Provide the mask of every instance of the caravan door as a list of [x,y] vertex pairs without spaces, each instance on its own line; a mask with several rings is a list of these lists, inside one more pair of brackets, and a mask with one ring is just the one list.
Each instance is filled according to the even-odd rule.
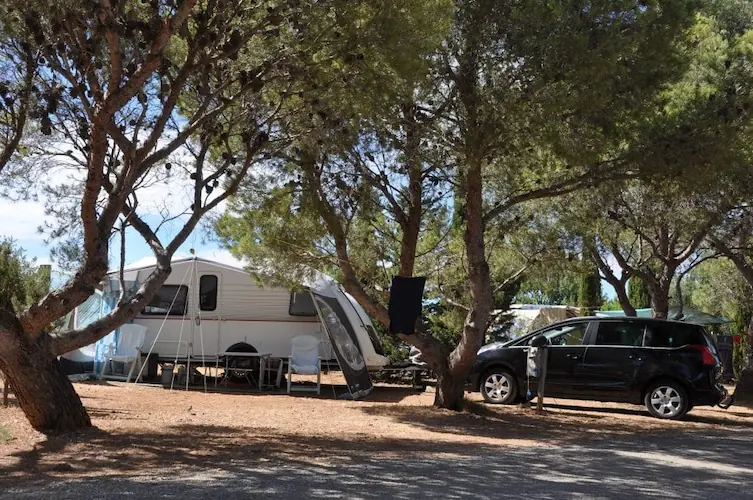
[[194,286],[194,297],[192,309],[193,323],[193,347],[192,352],[194,356],[213,356],[218,354],[222,324],[219,312],[219,306],[222,275],[217,272],[205,272],[199,271],[196,276],[198,286]]

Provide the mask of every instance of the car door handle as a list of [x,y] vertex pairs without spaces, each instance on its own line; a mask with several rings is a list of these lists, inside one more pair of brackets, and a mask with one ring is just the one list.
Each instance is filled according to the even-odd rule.
[[567,354],[567,358],[575,360],[579,360],[581,357],[580,355],[576,354]]
[[634,360],[641,361],[642,359],[643,358],[639,355],[633,354],[629,356],[629,359]]

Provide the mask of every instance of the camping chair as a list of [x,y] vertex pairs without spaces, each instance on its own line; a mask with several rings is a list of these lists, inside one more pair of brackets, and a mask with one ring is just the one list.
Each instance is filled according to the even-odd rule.
[[321,359],[319,356],[319,345],[321,341],[315,337],[308,335],[302,335],[291,339],[292,351],[288,361],[287,388],[288,395],[292,389],[292,374],[311,375],[317,374],[317,384],[316,389],[310,388],[299,388],[296,390],[305,391],[315,391],[320,395],[321,381]]
[[142,348],[147,330],[144,326],[132,324],[125,324],[120,327],[117,344],[110,344],[107,348],[99,378],[101,380],[103,379],[107,365],[113,362],[126,363],[130,363],[130,368],[125,382],[130,382],[135,370],[140,369]]

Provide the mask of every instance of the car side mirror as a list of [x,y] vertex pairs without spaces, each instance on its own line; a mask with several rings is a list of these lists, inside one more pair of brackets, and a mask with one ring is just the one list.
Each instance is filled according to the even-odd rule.
[[550,345],[552,343],[547,338],[542,335],[537,335],[531,340],[530,345],[533,347],[541,347]]

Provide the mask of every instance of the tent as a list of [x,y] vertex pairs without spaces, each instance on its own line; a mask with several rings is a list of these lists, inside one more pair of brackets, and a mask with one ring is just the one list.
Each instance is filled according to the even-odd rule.
[[[703,325],[714,325],[731,323],[731,321],[725,318],[719,317],[693,309],[684,308],[683,315],[679,320],[681,321]],[[598,317],[624,317],[625,313],[621,310],[613,311],[598,311],[594,314]],[[652,318],[652,309],[648,308],[636,310],[637,317],[648,318]],[[677,309],[670,308],[668,317],[673,320],[677,314]]]
[[[103,290],[95,290],[95,293],[73,311],[72,322],[68,323],[72,329],[79,329],[85,327],[108,314],[115,306],[120,296],[119,283],[111,280],[104,283]],[[62,357],[74,363],[87,365],[92,362],[91,370],[96,373],[100,372],[108,346],[117,343],[119,329],[115,329],[95,343],[62,355]],[[125,282],[131,292],[136,289],[137,282]]]
[[510,329],[510,337],[515,338],[555,322],[578,316],[580,312],[579,308],[571,306],[555,305],[521,304],[513,304],[508,312],[514,316],[513,325]]

